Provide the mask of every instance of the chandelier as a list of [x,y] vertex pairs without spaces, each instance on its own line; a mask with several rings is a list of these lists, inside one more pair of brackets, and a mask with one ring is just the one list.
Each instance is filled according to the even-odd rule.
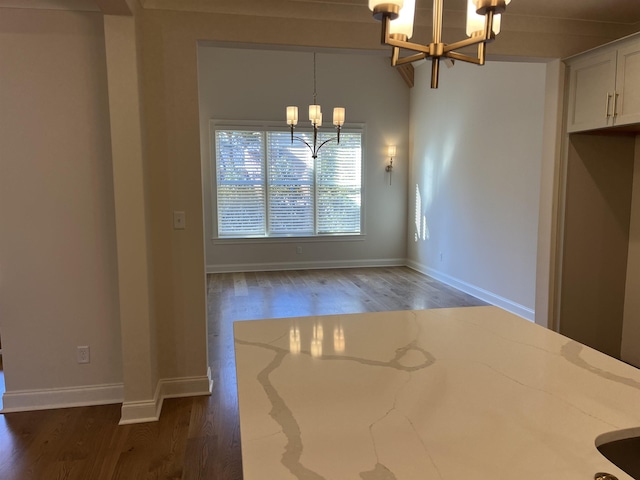
[[287,123],[290,127],[291,135],[291,144],[295,139],[302,142],[310,149],[313,159],[316,159],[321,148],[327,143],[336,139],[339,145],[340,139],[340,132],[345,120],[345,107],[335,107],[333,110],[333,124],[337,131],[337,136],[324,141],[318,145],[318,130],[322,124],[322,117],[321,106],[317,103],[316,80],[316,54],[314,51],[313,58],[313,80],[314,84],[313,97],[313,104],[309,105],[309,116],[313,129],[313,146],[301,137],[294,135],[294,129],[298,122],[298,106],[286,106]]
[[[466,33],[469,38],[450,44],[442,43],[443,13],[443,0],[433,0],[433,31],[432,42],[426,45],[409,42],[413,32],[413,23],[415,11],[415,0],[369,0],[369,7],[373,13],[374,18],[381,21],[382,27],[381,43],[393,47],[392,56],[392,66],[396,66],[430,58],[432,62],[431,88],[438,88],[438,83],[440,62],[441,58],[462,61],[479,65],[485,65],[485,45],[494,40],[496,35],[500,32],[500,15],[506,10],[506,6],[512,0],[467,0],[467,20]],[[477,45],[477,53],[475,57],[458,52],[461,48]],[[406,49],[416,53],[400,59],[400,49]]]

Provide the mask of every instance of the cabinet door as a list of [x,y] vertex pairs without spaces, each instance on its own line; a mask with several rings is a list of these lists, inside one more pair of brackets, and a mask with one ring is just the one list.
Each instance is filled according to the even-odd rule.
[[569,96],[567,127],[568,132],[582,131],[600,128],[612,125],[613,121],[613,106],[615,86],[616,66],[616,50],[609,50],[605,52],[593,55],[577,60],[569,65],[570,71]]
[[616,92],[618,96],[615,107],[615,116],[614,120],[616,125],[621,125],[635,123],[640,123],[640,41],[633,44],[618,48],[617,66],[616,87]]

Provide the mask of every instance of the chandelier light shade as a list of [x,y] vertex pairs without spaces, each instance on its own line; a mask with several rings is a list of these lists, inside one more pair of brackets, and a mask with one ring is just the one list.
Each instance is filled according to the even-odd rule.
[[[479,36],[484,33],[485,23],[485,16],[481,15],[476,12],[477,8],[475,4],[475,0],[467,0],[466,34],[470,37]],[[501,14],[494,15],[492,32],[494,36],[500,34],[501,16]]]
[[313,146],[305,141],[302,137],[294,136],[294,129],[298,122],[298,106],[286,106],[286,119],[291,131],[291,144],[295,140],[303,142],[311,150],[312,158],[316,159],[321,148],[327,143],[335,139],[339,145],[340,139],[340,133],[345,121],[345,115],[346,111],[344,107],[335,107],[333,111],[333,124],[337,131],[336,137],[326,140],[320,144],[317,143],[318,130],[322,125],[322,115],[321,106],[317,103],[316,80],[316,55],[314,52],[313,59],[314,64],[313,75],[314,84],[313,99],[313,103],[308,106],[309,117],[313,130]]
[[402,35],[407,39],[411,38],[413,34],[413,30],[415,11],[415,0],[405,0],[404,5],[399,12],[398,17],[390,22],[389,33],[392,36],[396,36],[396,38],[403,38],[397,36]]
[[[382,28],[381,43],[392,47],[391,66],[397,66],[429,58],[432,63],[431,88],[438,88],[440,60],[445,58],[481,65],[485,65],[486,44],[494,40],[496,36],[500,32],[501,18],[511,0],[467,0],[467,20],[466,31],[469,38],[448,44],[442,42],[443,17],[443,0],[433,0],[433,34],[431,43],[425,45],[409,42],[413,32],[413,24],[415,12],[415,0],[369,0],[369,7],[375,19],[381,21]],[[460,53],[459,50],[471,46],[477,46],[476,56]],[[415,52],[405,57],[400,57],[401,49]]]
[[287,109],[287,124],[293,126],[297,125],[298,121],[298,107],[296,106],[288,106]]

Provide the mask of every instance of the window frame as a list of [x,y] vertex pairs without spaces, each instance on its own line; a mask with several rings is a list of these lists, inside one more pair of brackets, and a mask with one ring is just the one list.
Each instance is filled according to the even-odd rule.
[[[211,213],[210,218],[212,223],[211,240],[213,244],[270,243],[342,241],[360,241],[366,237],[366,168],[366,125],[361,123],[353,123],[347,124],[341,129],[341,133],[357,133],[361,135],[360,190],[360,233],[299,234],[277,235],[233,236],[220,236],[218,228],[218,192],[216,168],[217,163],[216,152],[216,130],[234,130],[259,131],[264,132],[265,156],[265,175],[267,174],[266,153],[266,132],[290,132],[289,128],[281,122],[271,121],[248,121],[211,119],[209,123],[209,149],[208,162],[209,172],[208,179],[211,190],[211,199],[210,197]],[[313,133],[313,128],[303,126],[296,126],[296,133]],[[321,128],[321,133],[328,133],[333,129],[329,127]],[[314,216],[317,215],[316,204],[314,199]],[[265,198],[265,207],[268,211],[268,198]],[[268,190],[268,181],[264,185]],[[317,193],[314,188],[314,198]],[[268,224],[268,218],[264,219]]]

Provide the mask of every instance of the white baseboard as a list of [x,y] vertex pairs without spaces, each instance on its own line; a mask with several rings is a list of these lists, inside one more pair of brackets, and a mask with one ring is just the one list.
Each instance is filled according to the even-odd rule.
[[118,425],[124,425],[128,424],[152,422],[159,419],[162,407],[163,399],[161,395],[161,382],[159,381],[156,386],[154,398],[149,400],[123,402],[121,409],[121,418]]
[[208,367],[206,376],[188,377],[183,377],[159,380],[153,399],[145,401],[129,402],[124,402],[121,411],[121,418],[118,425],[150,422],[158,420],[161,412],[164,399],[171,398],[210,395],[212,390],[211,372],[210,367]]
[[112,384],[80,387],[34,390],[10,391],[3,394],[3,406],[2,413],[7,413],[64,408],[122,403],[120,424],[142,423],[159,420],[164,398],[210,395],[212,390],[211,371],[208,367],[206,376],[159,379],[153,399],[133,402],[123,402],[124,384]]
[[65,388],[33,390],[10,391],[3,394],[3,413],[63,408],[121,403],[123,399],[123,384],[112,384]]
[[466,293],[486,302],[504,309],[521,317],[532,322],[535,320],[535,311],[529,308],[476,286],[460,280],[438,271],[408,259],[407,266],[417,271],[433,278]]
[[406,266],[406,259],[402,258],[392,258],[390,259],[347,260],[331,261],[288,262],[267,263],[235,264],[207,265],[206,269],[206,273],[229,273],[244,272],[267,271],[297,270],[306,269],[352,268]]

